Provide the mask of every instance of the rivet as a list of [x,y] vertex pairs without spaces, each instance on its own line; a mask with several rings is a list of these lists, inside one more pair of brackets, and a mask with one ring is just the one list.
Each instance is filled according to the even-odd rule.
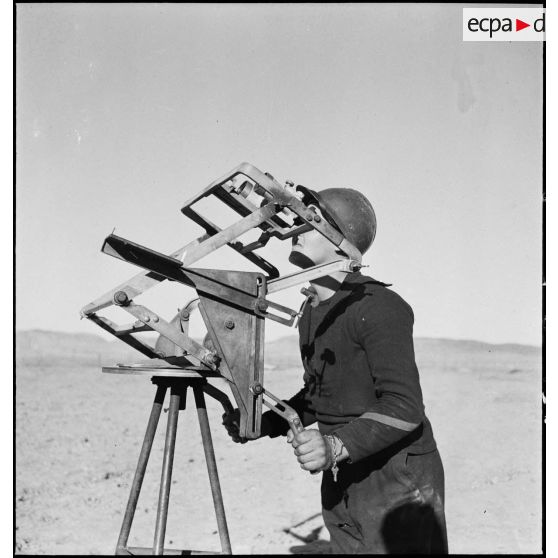
[[124,291],[117,291],[114,295],[113,299],[116,305],[126,305],[129,301],[127,293]]
[[259,383],[255,383],[251,388],[251,390],[255,395],[259,395],[263,393],[264,391],[264,390],[263,386]]
[[262,312],[266,312],[268,308],[269,305],[267,301],[265,300],[258,300],[257,305],[258,310]]

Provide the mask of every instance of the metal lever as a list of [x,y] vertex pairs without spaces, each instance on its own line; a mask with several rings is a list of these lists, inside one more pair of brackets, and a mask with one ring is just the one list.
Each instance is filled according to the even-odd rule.
[[250,390],[256,395],[266,395],[274,401],[277,405],[274,405],[262,397],[262,403],[287,421],[291,430],[295,435],[300,432],[304,431],[304,427],[296,411],[291,407],[265,389],[262,385],[258,383],[251,387]]
[[[296,411],[288,405],[268,391],[260,384],[256,384],[249,389],[256,395],[266,395],[272,399],[278,406],[274,405],[262,398],[262,403],[287,421],[293,434],[299,433],[305,430],[305,429]],[[319,473],[319,471],[310,471],[310,474],[314,475]]]

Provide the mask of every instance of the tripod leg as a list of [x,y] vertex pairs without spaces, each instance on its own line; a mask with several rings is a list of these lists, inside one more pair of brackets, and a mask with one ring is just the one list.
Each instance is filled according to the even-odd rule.
[[153,551],[155,555],[163,555],[164,542],[167,520],[172,471],[176,438],[177,426],[181,394],[184,396],[185,387],[181,387],[172,385],[171,390],[170,403],[165,442],[160,490],[159,496]]
[[220,485],[212,439],[203,391],[201,387],[194,387],[194,392],[204,450],[212,494],[220,538],[222,551],[225,554],[232,554],[232,552]]
[[158,385],[147,427],[129,497],[122,525],[117,544],[116,554],[121,553],[126,548],[134,515],[136,510],[138,500],[153,442],[166,392],[166,386]]

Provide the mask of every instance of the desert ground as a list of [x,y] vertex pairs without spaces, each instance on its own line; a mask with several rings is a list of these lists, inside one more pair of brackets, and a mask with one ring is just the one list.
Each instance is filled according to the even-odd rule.
[[[16,352],[16,554],[113,554],[154,394],[149,377],[102,374],[100,365],[139,360],[142,356],[94,335],[76,335],[39,331],[18,332]],[[426,409],[433,426],[446,471],[446,511],[450,553],[541,553],[542,544],[542,385],[540,349],[534,347],[436,339],[417,339],[415,345]],[[328,553],[327,534],[321,524],[319,494],[320,475],[311,476],[300,469],[285,439],[262,439],[242,445],[232,443],[221,425],[221,405],[208,398],[209,413],[233,552],[249,554]],[[220,546],[194,404],[191,395],[179,421],[166,541],[166,548],[220,551]],[[131,546],[151,546],[153,539],[166,414],[162,416],[129,541]],[[285,399],[300,389],[301,374],[295,337],[290,337],[266,344],[266,389]]]

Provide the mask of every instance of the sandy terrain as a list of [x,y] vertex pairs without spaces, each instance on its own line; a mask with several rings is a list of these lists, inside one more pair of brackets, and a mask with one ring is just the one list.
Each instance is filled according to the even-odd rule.
[[[109,344],[70,336],[56,345],[62,334],[51,334],[46,341],[35,331],[18,336],[16,443],[16,552],[24,554],[113,554],[154,391],[149,378],[101,374],[97,361],[101,357],[86,350],[94,344],[99,351]],[[446,470],[447,518],[451,553],[537,553],[541,551],[541,387],[540,358],[536,350],[517,346],[499,346],[438,340],[417,340],[416,347],[425,401]],[[301,471],[284,439],[260,440],[243,445],[232,444],[220,424],[221,406],[210,399],[208,405],[233,551],[237,553],[287,553],[326,552],[327,533],[320,529],[319,476],[313,477]],[[168,548],[220,550],[195,411],[192,397],[180,418],[166,542]],[[165,421],[163,414],[129,544],[147,547],[152,544]],[[292,338],[268,346],[266,388],[285,398],[298,390],[301,375]],[[63,343],[84,348],[69,355]],[[299,538],[284,530],[307,520],[295,530]],[[113,344],[104,352],[111,358],[117,351]],[[49,354],[45,347],[57,346],[57,354]]]

